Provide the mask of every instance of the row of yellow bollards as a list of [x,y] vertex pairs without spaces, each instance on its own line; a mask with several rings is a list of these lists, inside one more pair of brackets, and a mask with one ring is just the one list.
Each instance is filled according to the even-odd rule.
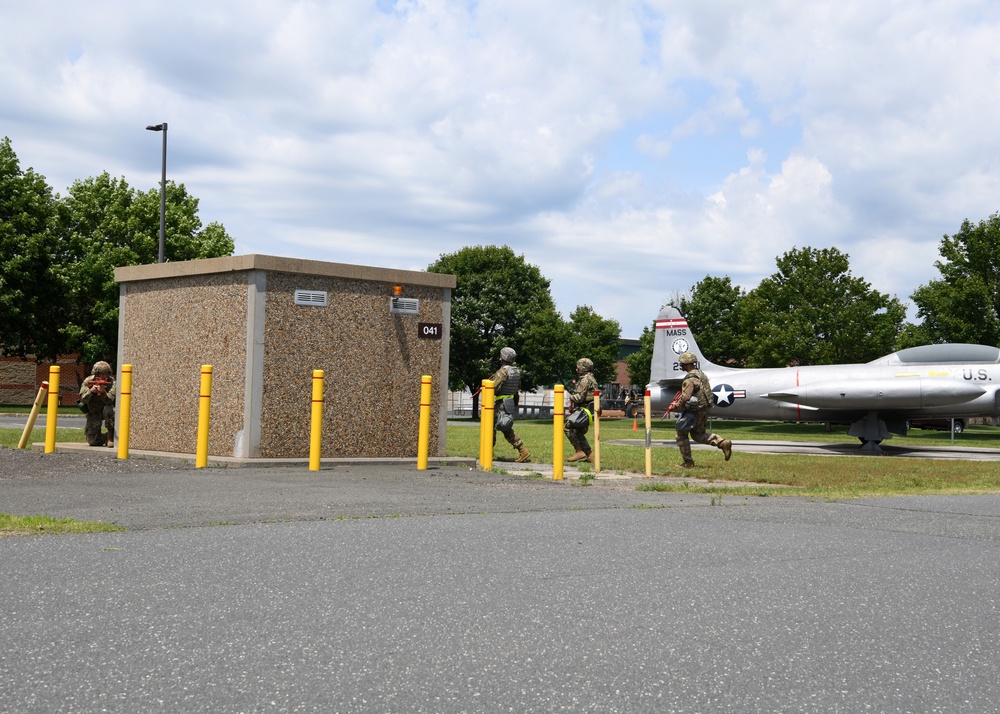
[[[492,468],[495,403],[494,382],[484,378],[481,389],[480,448],[479,460],[480,468],[487,470]],[[554,388],[553,431],[553,480],[562,480],[564,476],[564,450],[565,386],[556,384]],[[652,478],[650,395],[649,390],[645,390],[644,399],[645,427],[645,477]],[[594,470],[597,475],[601,472],[600,458],[600,390],[594,390]]]
[[[32,408],[18,447],[25,448],[43,401],[48,397],[45,448],[45,453],[54,453],[59,400],[60,366],[51,366],[48,383],[43,382]],[[213,369],[212,365],[202,365],[199,398],[199,414],[195,468],[205,468],[208,462],[208,443]],[[482,469],[492,469],[495,403],[494,382],[485,378],[482,383],[479,462]],[[323,370],[313,370],[309,470],[320,470],[325,379]],[[122,368],[117,426],[118,459],[127,459],[129,455],[130,416],[132,387],[132,365],[126,363]],[[432,377],[424,374],[421,383],[417,465],[418,470],[426,470],[428,466]],[[563,480],[563,434],[565,411],[565,385],[554,385],[553,437],[553,480]],[[651,436],[650,395],[647,389],[644,396],[645,428],[645,476],[651,477]],[[600,391],[594,390],[594,471],[600,474]]]
[[[43,382],[34,403],[18,445],[19,449],[25,449],[44,400],[48,398],[45,444],[45,454],[55,452],[59,399],[60,366],[51,366],[48,382]],[[208,447],[213,369],[212,365],[202,365],[199,396],[199,412],[195,462],[195,468],[205,468],[208,463]],[[315,471],[320,469],[325,378],[323,370],[313,370],[309,469]],[[129,458],[129,444],[132,385],[132,365],[126,363],[122,368],[117,419],[118,458],[124,460]],[[428,462],[432,377],[424,374],[421,385],[417,470],[427,470]]]

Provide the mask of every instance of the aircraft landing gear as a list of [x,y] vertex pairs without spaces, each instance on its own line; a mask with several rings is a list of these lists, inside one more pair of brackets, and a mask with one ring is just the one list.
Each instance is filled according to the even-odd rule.
[[858,437],[862,444],[861,448],[863,452],[879,455],[884,453],[880,446],[881,442],[892,437],[884,422],[878,419],[877,411],[871,411],[863,418],[852,424],[847,431],[849,435]]

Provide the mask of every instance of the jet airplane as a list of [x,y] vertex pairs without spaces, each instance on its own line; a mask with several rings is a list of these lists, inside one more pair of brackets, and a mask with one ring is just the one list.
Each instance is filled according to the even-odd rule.
[[879,443],[895,434],[906,435],[911,420],[938,418],[997,417],[1000,413],[1000,348],[973,344],[936,344],[905,349],[867,363],[751,369],[720,366],[705,359],[682,314],[673,305],[662,308],[655,321],[655,336],[649,389],[653,411],[665,409],[676,394],[685,375],[677,359],[681,353],[693,351],[712,386],[715,404],[713,417],[794,422],[826,422],[849,425],[848,434],[859,438],[865,451],[880,452]]

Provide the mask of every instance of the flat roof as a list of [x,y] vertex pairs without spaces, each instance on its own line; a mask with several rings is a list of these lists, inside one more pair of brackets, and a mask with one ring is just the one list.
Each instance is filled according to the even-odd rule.
[[352,279],[444,288],[456,288],[456,276],[449,274],[402,270],[255,254],[119,267],[114,270],[115,281],[121,283],[252,270]]

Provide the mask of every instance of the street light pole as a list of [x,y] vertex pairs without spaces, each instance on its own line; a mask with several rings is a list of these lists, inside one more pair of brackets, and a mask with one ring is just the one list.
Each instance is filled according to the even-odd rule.
[[166,182],[167,133],[168,124],[164,122],[160,124],[147,126],[146,129],[152,131],[162,131],[163,138],[162,145],[162,162],[160,192],[160,212],[159,247],[158,262],[163,264],[165,251],[165,222],[166,200],[166,192],[165,188]]

